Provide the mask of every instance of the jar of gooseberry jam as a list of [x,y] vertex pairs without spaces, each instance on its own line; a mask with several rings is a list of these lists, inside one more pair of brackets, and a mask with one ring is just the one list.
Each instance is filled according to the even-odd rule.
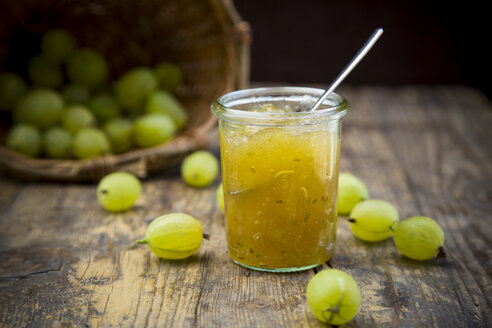
[[226,232],[229,254],[234,262],[251,269],[279,272],[299,271],[312,268],[329,260],[333,253],[336,239],[338,178],[341,129],[341,120],[350,108],[348,102],[338,94],[332,93],[318,110],[310,113],[309,109],[322,94],[324,90],[320,89],[299,87],[270,87],[235,91],[219,97],[211,106],[212,113],[219,119],[220,149],[223,187],[224,191]]

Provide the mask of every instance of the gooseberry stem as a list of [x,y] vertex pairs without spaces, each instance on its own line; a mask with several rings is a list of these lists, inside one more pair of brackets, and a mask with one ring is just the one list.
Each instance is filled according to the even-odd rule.
[[137,240],[135,241],[129,245],[125,248],[125,251],[131,248],[138,243],[142,243],[142,240]]
[[347,220],[349,221],[347,222],[354,223],[356,222],[356,219],[352,218],[348,218]]
[[[326,321],[327,322],[331,322],[331,319],[332,321],[334,314],[335,316],[335,311],[334,311],[328,307],[329,308],[325,308],[321,313],[323,317]],[[329,316],[326,316],[326,313],[329,312]]]
[[205,233],[203,233],[203,237],[204,239],[209,240],[210,239],[210,235]]
[[[333,308],[330,306],[326,308],[322,311],[322,316],[330,322],[332,321],[334,315],[337,314],[338,314],[341,303],[342,303],[344,288],[342,288],[341,294],[336,305]],[[329,318],[326,318],[325,313],[328,312],[329,310],[330,314]]]

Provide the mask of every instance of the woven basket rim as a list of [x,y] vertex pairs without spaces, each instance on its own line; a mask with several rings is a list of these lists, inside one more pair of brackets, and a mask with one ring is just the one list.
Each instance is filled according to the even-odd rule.
[[[169,159],[168,163],[163,166],[162,170],[179,161],[186,155],[195,150],[208,148],[209,136],[216,127],[217,119],[210,114],[208,119],[199,126],[186,128],[178,135],[166,143],[151,148],[136,148],[122,154],[112,154],[90,159],[65,159],[31,158],[15,152],[4,145],[0,143],[0,168],[23,180],[40,180],[73,182],[90,180],[98,181],[106,174],[114,170],[132,171],[131,166],[144,166],[143,172],[132,172],[143,178],[152,173],[145,167],[155,160],[164,157]],[[240,18],[231,0],[207,0],[213,9],[219,11],[216,17],[228,42],[223,45],[226,57],[228,70],[220,89],[217,89],[217,96],[234,90],[243,70],[239,69],[238,46],[249,47],[251,36],[249,25]],[[79,172],[85,172],[82,176]]]

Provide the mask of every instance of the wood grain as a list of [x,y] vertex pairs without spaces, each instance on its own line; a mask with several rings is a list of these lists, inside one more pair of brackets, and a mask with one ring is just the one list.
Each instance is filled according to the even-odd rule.
[[[248,270],[234,264],[229,259],[225,241],[223,217],[215,204],[215,189],[218,182],[206,189],[192,189],[182,183],[177,165],[166,173],[144,181],[143,195],[131,211],[112,215],[97,205],[95,185],[20,183],[2,174],[0,184],[0,327],[268,327],[323,327],[310,312],[305,299],[305,286],[316,271],[329,269],[327,264],[305,272],[286,274],[271,274]],[[400,256],[391,239],[378,243],[361,242],[352,235],[344,217],[339,218],[337,247],[330,265],[351,274],[362,289],[361,312],[345,327],[486,327],[492,325],[492,216],[492,128],[492,106],[489,100],[472,88],[441,86],[410,86],[398,88],[378,87],[341,88],[340,92],[351,102],[352,110],[343,122],[341,168],[359,176],[367,183],[372,197],[390,201],[398,207],[402,219],[416,214],[434,217],[445,230],[447,258],[418,263]],[[167,212],[186,212],[196,217],[211,237],[193,257],[180,261],[161,261],[141,245],[126,249],[130,243],[142,236],[151,219]]]

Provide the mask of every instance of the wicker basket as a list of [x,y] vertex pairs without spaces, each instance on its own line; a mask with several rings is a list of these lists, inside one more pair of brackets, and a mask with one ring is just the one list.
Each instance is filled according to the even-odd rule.
[[247,23],[242,21],[230,0],[161,0],[157,1],[101,0],[15,0],[8,3],[0,13],[0,70],[21,68],[17,62],[26,62],[25,58],[12,58],[8,49],[16,46],[14,38],[20,34],[39,35],[52,28],[65,28],[74,34],[81,46],[90,46],[102,52],[109,61],[112,79],[117,78],[124,71],[135,66],[152,65],[162,60],[177,62],[183,70],[185,80],[176,93],[187,109],[189,116],[189,122],[185,131],[168,143],[152,148],[134,150],[120,155],[110,155],[89,160],[63,160],[35,159],[22,156],[0,145],[0,166],[10,173],[20,178],[30,180],[81,181],[97,181],[108,173],[117,170],[131,172],[142,178],[165,169],[181,160],[188,153],[207,146],[210,135],[217,125],[214,117],[210,114],[209,105],[219,95],[238,88],[244,88],[248,84],[250,31]]

